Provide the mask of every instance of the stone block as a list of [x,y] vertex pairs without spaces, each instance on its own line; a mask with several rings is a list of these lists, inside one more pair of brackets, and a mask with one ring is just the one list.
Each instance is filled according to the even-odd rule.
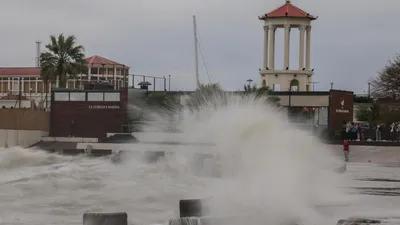
[[118,212],[116,213],[85,213],[83,216],[83,225],[126,225],[128,224],[127,219],[128,217],[126,212]]
[[182,218],[176,218],[170,219],[168,225],[200,225],[202,224],[200,220],[200,218],[196,217],[184,217]]

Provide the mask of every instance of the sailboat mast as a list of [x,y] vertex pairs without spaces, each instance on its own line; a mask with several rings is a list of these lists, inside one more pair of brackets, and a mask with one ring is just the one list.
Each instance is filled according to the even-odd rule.
[[194,33],[194,37],[195,53],[195,70],[197,86],[198,88],[200,85],[199,75],[198,60],[198,46],[197,31],[196,18],[194,14],[193,17],[193,21]]

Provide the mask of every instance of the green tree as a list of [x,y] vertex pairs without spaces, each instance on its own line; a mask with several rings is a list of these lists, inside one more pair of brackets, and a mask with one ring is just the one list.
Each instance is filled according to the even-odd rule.
[[377,77],[371,80],[371,93],[373,97],[378,98],[388,97],[396,99],[396,98],[400,97],[400,53],[394,57],[394,60],[389,60],[386,66],[379,72]]
[[84,52],[84,47],[80,45],[76,45],[76,39],[74,35],[66,37],[61,33],[58,37],[51,35],[50,38],[50,43],[45,46],[46,51],[40,55],[41,73],[41,77],[46,84],[50,81],[54,81],[59,80],[59,87],[66,87],[67,82],[69,78],[77,77],[75,76],[86,71],[86,63]]
[[373,102],[371,106],[365,107],[361,107],[356,113],[356,119],[359,121],[367,121],[371,124],[377,124],[382,118],[380,107],[378,103],[374,102]]

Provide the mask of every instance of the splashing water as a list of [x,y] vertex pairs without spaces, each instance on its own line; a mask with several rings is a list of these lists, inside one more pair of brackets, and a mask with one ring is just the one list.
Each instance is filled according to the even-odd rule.
[[212,197],[208,204],[209,210],[215,216],[235,216],[235,220],[229,220],[228,224],[235,224],[239,215],[252,219],[246,220],[246,224],[258,224],[263,221],[271,221],[271,224],[279,224],[292,221],[303,222],[320,222],[321,218],[316,210],[316,205],[340,204],[350,199],[340,188],[346,182],[343,177],[335,172],[342,164],[340,160],[332,155],[326,147],[308,133],[294,128],[283,115],[278,113],[274,108],[266,105],[263,100],[250,97],[230,96],[225,106],[215,108],[215,101],[220,101],[218,98],[203,106],[200,112],[195,115],[186,115],[183,126],[183,138],[194,137],[216,144],[215,152],[218,156],[221,169],[222,177],[214,182],[210,182],[206,187],[202,195]]
[[[133,155],[123,160],[121,164],[115,164],[106,158],[96,158],[61,156],[40,151],[17,148],[0,149],[0,202],[0,222],[7,224],[82,224],[81,218],[84,212],[107,212],[126,211],[133,224],[165,224],[172,218],[177,217],[178,201],[184,198],[209,198],[207,206],[210,216],[228,218],[225,224],[280,224],[293,222],[306,224],[334,224],[337,220],[331,223],[327,223],[326,214],[321,213],[317,207],[352,203],[355,198],[342,191],[349,181],[343,176],[335,172],[341,165],[341,159],[333,156],[327,146],[320,143],[308,133],[294,128],[281,113],[266,105],[262,100],[249,97],[245,98],[237,96],[219,96],[207,101],[194,115],[184,110],[184,119],[179,125],[182,132],[179,139],[212,143],[216,146],[180,145],[182,146],[156,145],[158,151],[177,151],[172,155],[167,155],[165,159],[151,164],[142,161]],[[207,159],[203,166],[210,173],[219,173],[214,177],[199,176],[191,169],[197,154],[203,152],[214,155],[214,159]],[[149,148],[146,144],[132,144],[132,150]],[[154,140],[163,141],[164,136],[152,133]],[[160,121],[164,121],[163,115],[157,115]],[[157,123],[152,123],[153,129]]]

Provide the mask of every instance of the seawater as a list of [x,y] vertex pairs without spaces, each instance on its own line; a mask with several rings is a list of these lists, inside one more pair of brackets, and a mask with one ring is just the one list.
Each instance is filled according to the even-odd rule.
[[[334,155],[329,147],[322,144],[314,137],[308,133],[297,129],[287,121],[286,117],[259,99],[232,96],[223,99],[224,104],[218,104],[219,98],[214,98],[202,106],[200,111],[193,113],[185,111],[183,121],[178,125],[182,131],[180,138],[216,144],[212,147],[206,146],[156,146],[160,150],[166,149],[179,151],[155,163],[149,163],[132,154],[116,165],[108,158],[91,158],[83,156],[64,156],[47,153],[38,149],[9,148],[0,150],[0,224],[29,224],[33,225],[52,224],[82,224],[82,213],[87,212],[127,212],[131,224],[166,224],[170,219],[178,216],[178,200],[185,198],[208,198],[207,207],[213,216],[228,218],[225,223],[250,225],[269,224],[335,224],[337,219],[352,213],[347,210],[339,210],[334,207],[358,205],[350,209],[356,214],[360,202],[365,203],[361,196],[347,191],[344,187],[348,186],[351,181],[348,176],[336,172],[342,164],[342,159]],[[208,176],[197,172],[193,168],[196,152],[210,152],[212,148],[213,161],[207,161],[207,168],[214,167],[218,170],[207,170]],[[152,132],[154,139],[161,142],[164,136]],[[132,144],[132,150],[146,148],[140,144]],[[163,119],[163,115],[157,114],[156,118]],[[362,212],[374,211],[364,208]]]

